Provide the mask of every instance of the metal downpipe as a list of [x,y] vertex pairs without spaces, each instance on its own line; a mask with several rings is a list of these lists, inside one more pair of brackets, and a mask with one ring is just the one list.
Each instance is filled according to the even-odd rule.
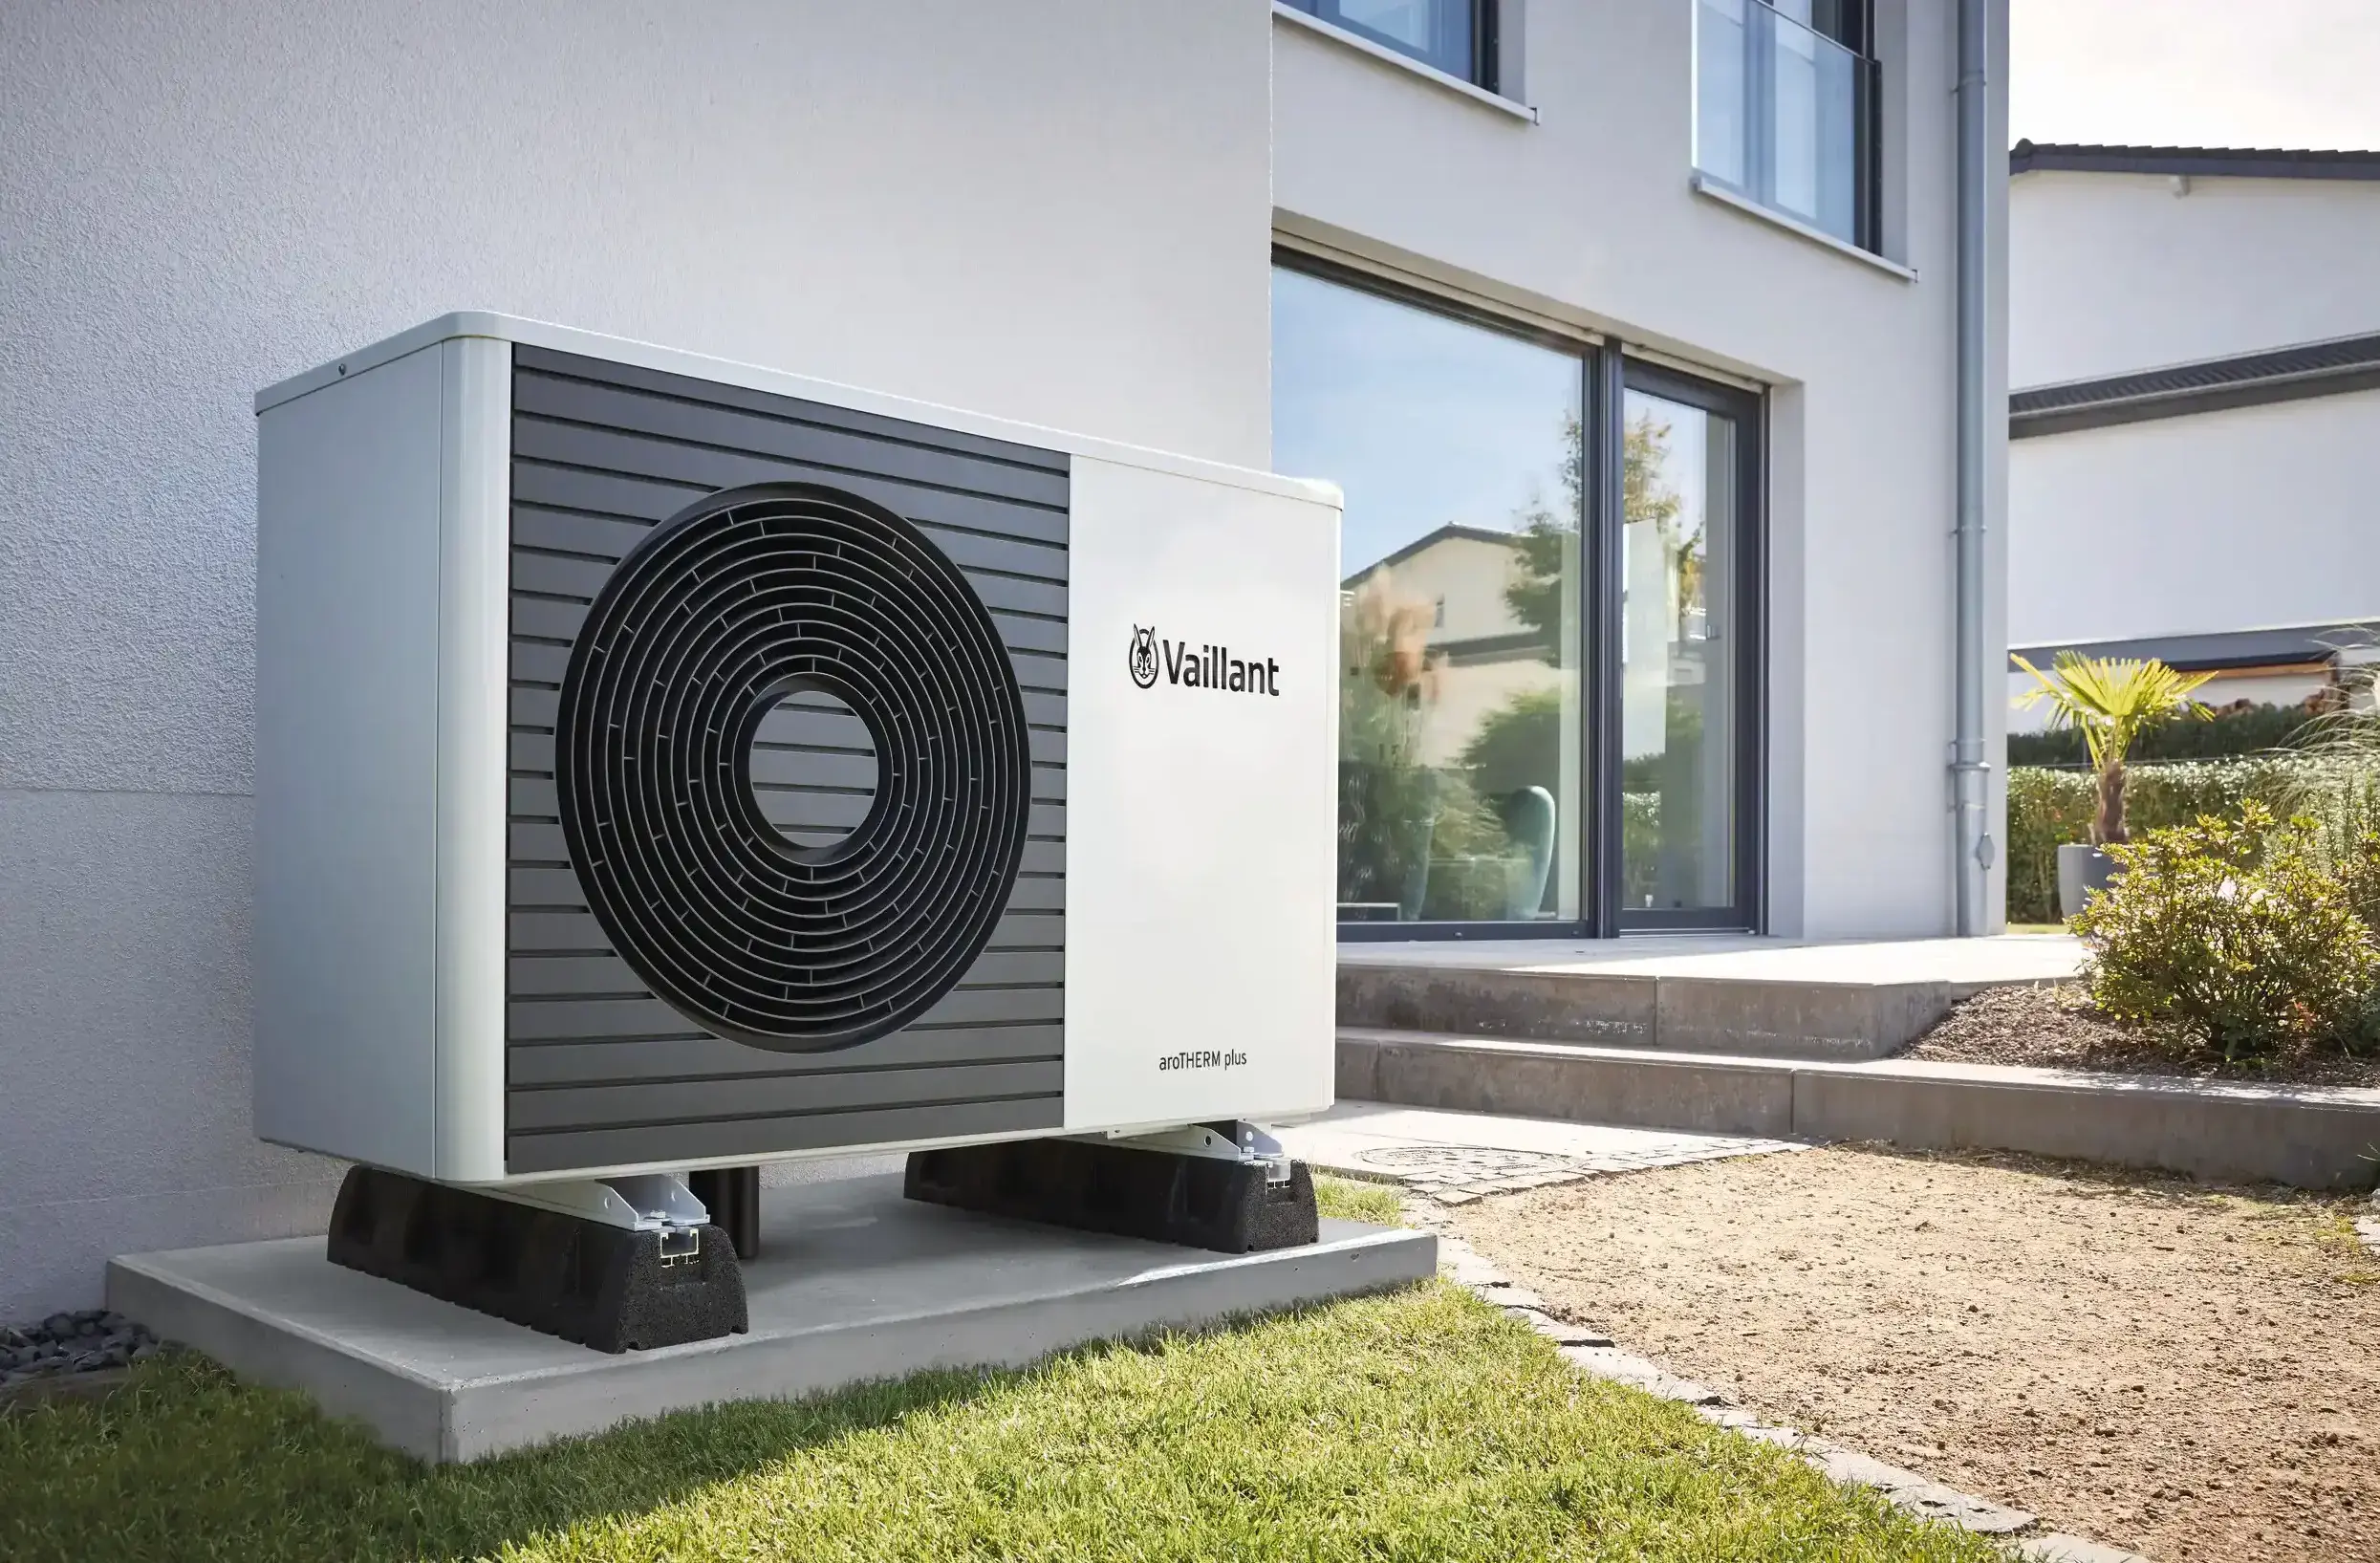
[[1951,766],[1954,781],[1957,931],[1961,937],[1981,934],[1989,923],[1989,872],[1996,851],[1989,828],[1990,765],[1985,752],[1985,692],[1988,662],[1984,640],[1987,325],[1987,228],[1991,162],[1988,77],[1991,0],[1958,0],[1957,376],[1955,734]]

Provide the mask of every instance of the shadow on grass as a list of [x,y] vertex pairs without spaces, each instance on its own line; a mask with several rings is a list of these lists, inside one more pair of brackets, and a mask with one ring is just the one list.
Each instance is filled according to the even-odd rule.
[[[787,1457],[1012,1384],[1032,1371],[933,1372],[805,1400],[740,1402],[681,1413],[467,1465],[430,1466],[379,1446],[363,1427],[325,1418],[303,1394],[247,1385],[198,1353],[173,1352],[139,1369],[125,1387],[100,1402],[58,1404],[0,1419],[0,1554],[14,1563],[52,1559],[288,1559],[474,1558],[595,1519],[633,1516],[750,1474]],[[1081,1349],[1084,1354],[1131,1348],[1114,1344]]]
[[430,1465],[379,1445],[364,1426],[325,1417],[304,1394],[244,1383],[203,1354],[177,1349],[136,1368],[122,1388],[101,1399],[63,1400],[0,1417],[0,1561],[208,1559],[253,1563],[304,1559],[476,1559],[604,1519],[630,1520],[811,1450],[1025,1386],[1028,1381],[1071,1365],[1327,1312],[1333,1302],[1078,1345],[1017,1369],[935,1370],[798,1400],[728,1402],[674,1414],[465,1465]]

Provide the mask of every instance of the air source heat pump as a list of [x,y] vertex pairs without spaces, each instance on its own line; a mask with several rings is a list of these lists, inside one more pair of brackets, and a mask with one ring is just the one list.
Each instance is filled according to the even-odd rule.
[[[332,1257],[615,1349],[736,1327],[757,1163],[855,1149],[910,1149],[913,1196],[1230,1246],[1278,1241],[1286,1168],[1255,1125],[1314,1114],[1331,1101],[1337,501],[1329,488],[1056,433],[527,320],[466,313],[443,317],[260,393],[256,1129],[264,1139],[357,1161],[331,1233]],[[703,1318],[595,1293],[701,1274],[717,1284]]]

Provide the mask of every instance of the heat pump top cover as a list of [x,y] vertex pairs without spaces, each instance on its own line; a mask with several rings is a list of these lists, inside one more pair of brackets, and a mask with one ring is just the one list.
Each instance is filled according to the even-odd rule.
[[438,1178],[489,1182],[743,1161],[835,1150],[1312,1112],[1330,1101],[1333,952],[1336,507],[1309,488],[534,323],[448,316],[260,396],[257,1129],[269,1139]]

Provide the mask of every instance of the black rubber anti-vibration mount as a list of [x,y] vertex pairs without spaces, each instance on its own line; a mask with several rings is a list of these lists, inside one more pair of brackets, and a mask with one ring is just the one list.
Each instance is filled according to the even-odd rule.
[[1262,1165],[1118,1144],[1045,1138],[913,1152],[907,1160],[903,1193],[913,1200],[1009,1218],[1234,1253],[1299,1247],[1319,1241],[1319,1221],[1310,1171],[1304,1162],[1293,1162],[1287,1182],[1270,1183]]
[[721,1337],[748,1329],[746,1289],[728,1234],[710,1225],[695,1230],[693,1252],[676,1253],[684,1239],[654,1230],[629,1230],[382,1169],[356,1166],[347,1173],[335,1206],[328,1240],[330,1262],[610,1354]]
[[731,1241],[738,1260],[748,1263],[758,1257],[760,1247],[759,1208],[760,1199],[760,1179],[757,1165],[703,1170],[688,1174],[689,1190],[704,1205],[711,1224],[723,1229]]

